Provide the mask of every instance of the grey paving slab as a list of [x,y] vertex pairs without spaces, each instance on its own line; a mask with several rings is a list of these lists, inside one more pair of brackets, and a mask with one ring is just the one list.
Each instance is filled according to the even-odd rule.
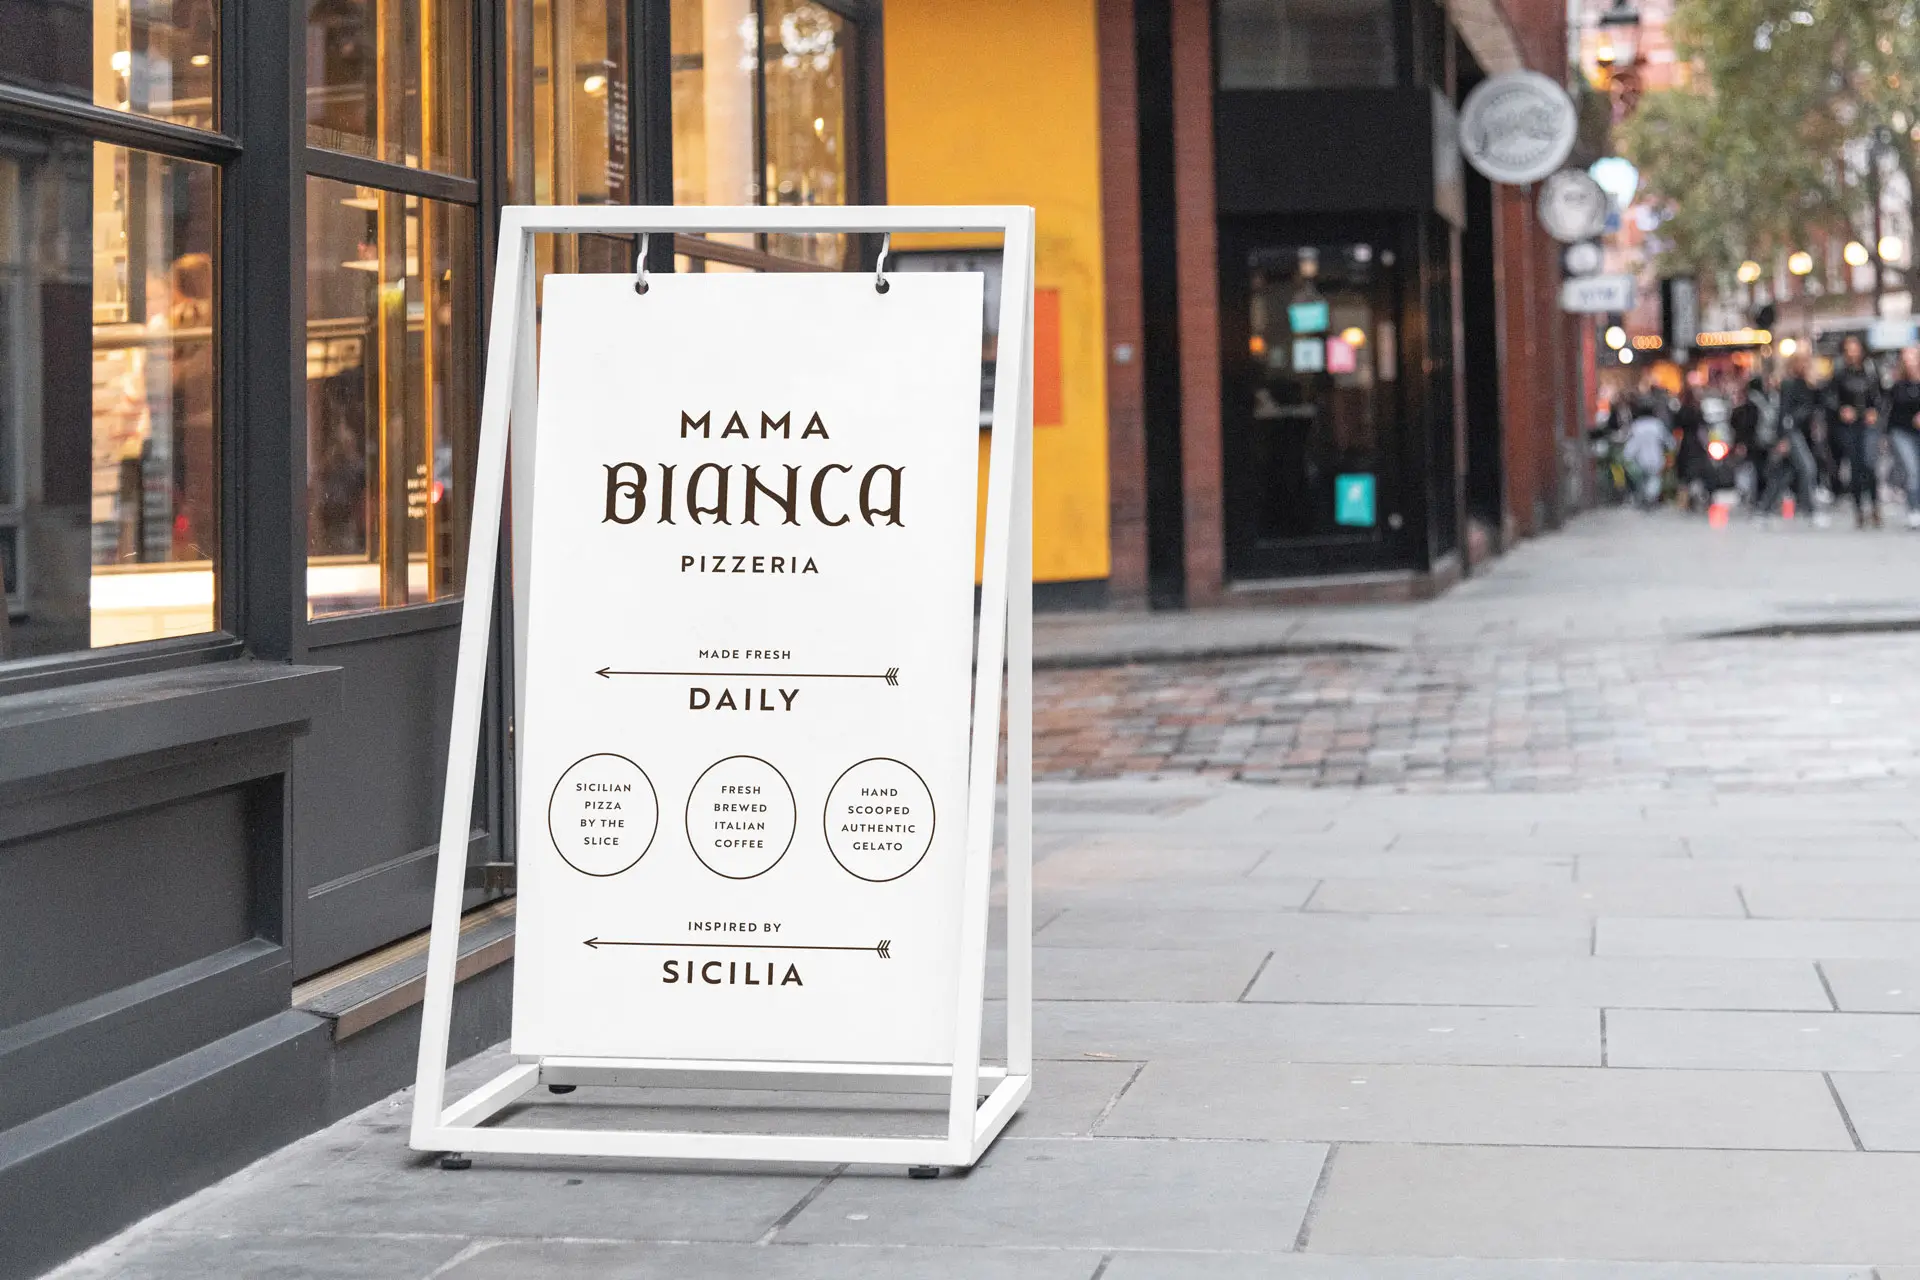
[[1283,913],[1301,908],[1313,894],[1319,880],[1314,878],[1250,878],[1245,876],[1231,879],[1188,879],[1157,881],[1148,886],[1136,881],[1110,881],[1063,885],[1052,883],[1036,888],[1036,906],[1052,909],[1088,909],[1131,910],[1148,893],[1156,909]]
[[1877,921],[1694,920],[1601,918],[1596,927],[1595,950],[1598,955],[1685,956],[1739,958],[1874,959],[1920,957],[1920,923]]
[[1787,885],[1758,882],[1743,886],[1745,899],[1754,918],[1848,921],[1886,920],[1920,921],[1920,884],[1878,883],[1842,884],[1812,882]]
[[[862,1134],[878,1136],[942,1136],[948,1131],[945,1095],[832,1094],[758,1091],[600,1088],[584,1086],[561,1097],[540,1092],[502,1113],[502,1125],[551,1128],[650,1128],[692,1132],[752,1132],[790,1134]],[[1133,1063],[1098,1061],[1058,1061],[1037,1072],[1032,1091],[1006,1132],[1046,1137],[1084,1136],[1136,1073]]]
[[1376,950],[1322,950],[1302,945],[1279,948],[1244,998],[1258,1000],[1392,1004],[1493,1005],[1596,1009],[1611,1006],[1655,1008],[1826,1010],[1830,1005],[1812,962],[1797,960],[1728,960],[1688,958],[1542,955],[1507,952],[1482,955]]
[[1788,892],[1799,886],[1850,885],[1899,885],[1920,887],[1920,862],[1910,858],[1754,858],[1664,859],[1600,855],[1580,855],[1575,879],[1582,884],[1625,882],[1653,886],[1672,884],[1738,885],[1750,890],[1759,887]]
[[[1260,947],[1228,946],[1209,950],[1144,950],[1093,948],[1036,947],[1034,951],[1035,996],[1050,1000],[1231,1001],[1239,998],[1271,953]],[[988,991],[996,995],[1004,995],[1004,954],[989,957]]]
[[1340,1146],[1316,1209],[1308,1249],[1317,1253],[1443,1257],[1565,1258],[1717,1262],[1834,1263],[1909,1263],[1920,1259],[1920,1216],[1911,1211],[1920,1193],[1920,1156],[1870,1153],[1706,1151],[1373,1145]]
[[751,1241],[759,1238],[819,1180],[817,1172],[748,1173],[648,1168],[629,1161],[584,1158],[479,1156],[469,1170],[450,1174],[426,1157],[406,1150],[404,1133],[397,1133],[317,1172],[288,1160],[254,1168],[186,1203],[168,1225],[187,1230],[273,1233],[306,1230],[320,1222],[341,1233]]
[[1852,1012],[1920,1013],[1920,961],[1874,960],[1827,960],[1819,963],[1841,1010]]
[[1066,911],[1035,933],[1038,944],[1050,946],[1192,948],[1197,942],[1276,945],[1285,942],[1324,947],[1374,946],[1492,953],[1495,949],[1571,954],[1587,953],[1592,943],[1589,923],[1577,918],[1347,916],[1327,914],[1162,910],[1143,904],[1130,909],[1085,908]]
[[1249,875],[1249,880],[1275,879],[1330,878],[1395,880],[1405,877],[1467,883],[1518,884],[1571,884],[1575,859],[1569,855],[1510,856],[1505,850],[1500,854],[1416,854],[1298,851],[1273,849]]
[[116,1238],[48,1274],[47,1280],[182,1280],[186,1277],[296,1277],[300,1280],[415,1280],[429,1275],[463,1251],[468,1242],[455,1236],[407,1237],[403,1238],[312,1232],[280,1234],[180,1232],[163,1230]]
[[1256,1059],[1331,1062],[1484,1063],[1494,1065],[1600,1065],[1599,1016],[1594,1010],[1239,1003],[1217,1004],[1041,1002],[1035,1012],[1037,1050],[1046,1057],[1108,1057],[1131,1061],[1166,1058]]
[[1308,910],[1333,913],[1495,916],[1563,916],[1592,917],[1604,914],[1643,917],[1743,917],[1746,913],[1733,885],[1691,884],[1643,885],[1635,883],[1489,885],[1420,879],[1410,875],[1396,880],[1326,879],[1312,896]]
[[1264,844],[1237,850],[1197,847],[1190,839],[1184,847],[1143,847],[1143,843],[1103,841],[1093,845],[1077,844],[1037,861],[1034,872],[1036,888],[1098,883],[1230,878],[1245,875],[1267,854]]
[[1503,837],[1493,834],[1437,836],[1411,834],[1395,841],[1388,851],[1406,854],[1427,852],[1502,849],[1518,849],[1546,856],[1572,856],[1592,853],[1674,858],[1685,858],[1689,853],[1684,837],[1673,833],[1648,830],[1588,830],[1583,832],[1545,835],[1531,833],[1516,837]]
[[[1115,1254],[1104,1280],[1266,1280],[1267,1276],[1291,1280],[1876,1280],[1871,1267],[1738,1264],[1589,1262],[1542,1259],[1518,1261],[1487,1259],[1341,1258],[1303,1254],[1181,1254],[1132,1252]],[[1878,1280],[1893,1280],[1883,1268]],[[1920,1280],[1919,1270],[1906,1280]]]
[[1338,1142],[1377,1142],[1511,1145],[1804,1149],[1851,1150],[1852,1142],[1823,1078],[1815,1073],[1645,1071],[1592,1068],[1348,1065],[1150,1061],[1099,1129],[1102,1135]]
[[1920,1016],[1886,1014],[1610,1010],[1606,1017],[1608,1063],[1613,1066],[1815,1071],[1887,1071],[1920,1070]]
[[1920,1152],[1920,1073],[1856,1073],[1834,1072],[1831,1077],[1864,1148],[1870,1151]]
[[926,1183],[895,1177],[838,1177],[781,1232],[784,1240],[848,1244],[1018,1245],[1084,1248],[1157,1248],[1284,1250],[1293,1243],[1325,1159],[1326,1147],[1310,1144],[1245,1142],[1217,1143],[1080,1140],[1023,1140],[996,1144],[971,1174]]
[[1894,824],[1863,824],[1852,827],[1823,826],[1816,821],[1803,825],[1786,818],[1767,823],[1765,827],[1748,832],[1705,830],[1687,835],[1688,850],[1694,857],[1749,856],[1759,852],[1779,852],[1784,845],[1808,854],[1852,855],[1873,854],[1920,856],[1920,844],[1913,832]]
[[920,1280],[1087,1280],[1103,1256],[1099,1251],[1028,1249],[891,1247],[855,1247],[778,1243],[756,1246],[539,1241],[490,1243],[434,1280],[694,1280]]

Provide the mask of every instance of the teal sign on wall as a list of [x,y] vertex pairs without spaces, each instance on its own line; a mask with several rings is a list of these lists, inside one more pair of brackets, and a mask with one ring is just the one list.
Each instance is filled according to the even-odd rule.
[[1328,329],[1330,321],[1328,301],[1316,300],[1307,302],[1291,303],[1288,307],[1290,329],[1296,334],[1312,334],[1323,333]]
[[1335,484],[1336,490],[1335,521],[1344,526],[1373,527],[1376,522],[1376,492],[1375,477],[1371,474],[1343,474],[1336,476]]

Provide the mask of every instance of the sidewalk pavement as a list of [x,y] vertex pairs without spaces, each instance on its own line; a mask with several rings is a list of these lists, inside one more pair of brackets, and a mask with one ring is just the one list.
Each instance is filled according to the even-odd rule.
[[[1403,664],[1411,754],[1421,751],[1421,664],[1489,654],[1495,686],[1452,697],[1436,722],[1524,744],[1608,728],[1607,704],[1583,720],[1587,687],[1547,663],[1612,647],[1696,664],[1651,669],[1695,716],[1734,729],[1660,747],[1695,754],[1720,782],[1751,769],[1737,743],[1882,771],[1879,786],[1784,772],[1747,791],[1604,770],[1573,750],[1555,791],[1421,792],[1389,775],[1273,776],[1257,783],[1171,769],[1038,787],[1036,1092],[1007,1133],[970,1175],[912,1182],[897,1169],[678,1169],[623,1161],[484,1157],[456,1173],[407,1151],[404,1091],[147,1220],[56,1273],[63,1280],[171,1280],[218,1275],[316,1280],[689,1280],[942,1280],[1920,1280],[1920,791],[1887,761],[1916,758],[1913,727],[1847,720],[1886,705],[1905,719],[1920,636],[1695,641],[1679,637],[1771,617],[1886,626],[1918,599],[1920,541],[1900,532],[1712,530],[1670,517],[1613,513],[1521,550],[1439,602],[1385,611],[1411,649],[1384,654],[1163,665],[1168,700],[1273,670],[1358,715],[1388,707],[1342,666]],[[612,1094],[587,1088],[514,1110],[503,1122],[930,1133],[945,1120],[909,1097]],[[1095,735],[1137,733],[1135,704],[1094,700],[1078,710]],[[1254,741],[1288,699],[1260,695],[1221,730]],[[1794,684],[1796,718],[1747,717],[1771,680]],[[456,1088],[497,1070],[498,1049],[456,1069]],[[1824,695],[1838,720],[1813,718]]]
[[[57,1273],[63,1279],[168,1280],[219,1275],[401,1280],[894,1277],[1023,1280],[1364,1280],[1871,1280],[1920,1279],[1920,799],[1886,795],[1811,810],[1789,797],[1722,803],[1709,796],[1422,796],[1217,783],[1124,781],[1043,786],[1038,911],[1037,1090],[1021,1116],[971,1175],[913,1182],[896,1170],[676,1171],[606,1160],[477,1157],[470,1171],[446,1172],[404,1147],[409,1095],[398,1094],[151,1219]],[[757,1122],[784,1128],[935,1132],[944,1119],[905,1098],[869,1098],[867,1116],[823,1097],[762,1101]],[[633,1120],[717,1129],[743,1123],[742,1096],[650,1094]],[[609,1092],[584,1089],[516,1111],[507,1124],[605,1122],[620,1114]],[[498,1066],[497,1053],[458,1070],[467,1083]]]
[[1469,646],[1489,640],[1598,640],[1671,639],[1742,632],[1920,629],[1920,535],[1893,528],[1863,532],[1840,520],[1823,530],[1806,520],[1761,522],[1737,516],[1727,528],[1711,529],[1703,516],[1613,509],[1585,514],[1549,537],[1525,542],[1443,596],[1418,603],[1158,612],[1103,612],[1046,614],[1036,620],[1036,664],[1046,668],[1279,653],[1311,653]]

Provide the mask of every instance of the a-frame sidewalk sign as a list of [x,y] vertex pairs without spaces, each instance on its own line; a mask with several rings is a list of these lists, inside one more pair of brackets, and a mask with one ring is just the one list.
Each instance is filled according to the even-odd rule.
[[[1024,207],[634,207],[508,207],[501,215],[410,1145],[459,1168],[475,1153],[904,1165],[917,1172],[974,1165],[1029,1094],[1032,1068],[1032,443],[1034,211]],[[517,886],[512,1066],[462,1098],[444,1092],[476,764],[509,479]],[[654,1109],[664,1088],[945,1095],[945,1136],[706,1132],[542,1122],[541,1087],[630,1086]],[[883,248],[878,272],[646,272],[649,236],[964,233],[1004,238],[990,424],[983,461],[978,407],[988,283],[980,272],[888,270]],[[1005,708],[1005,1039],[1001,1062],[982,1061],[1003,699]],[[545,277],[536,316],[535,237],[573,233],[638,237],[637,273]]]

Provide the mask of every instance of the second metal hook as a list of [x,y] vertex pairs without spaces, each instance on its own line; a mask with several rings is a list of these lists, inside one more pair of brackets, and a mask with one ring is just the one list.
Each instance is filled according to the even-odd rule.
[[649,291],[650,285],[648,279],[648,252],[650,233],[643,232],[640,236],[640,242],[636,260],[636,273],[634,288],[635,294],[644,295]]
[[891,234],[885,232],[876,267],[875,288],[877,293],[884,294],[890,290],[890,284],[884,274],[885,262],[890,250]]

